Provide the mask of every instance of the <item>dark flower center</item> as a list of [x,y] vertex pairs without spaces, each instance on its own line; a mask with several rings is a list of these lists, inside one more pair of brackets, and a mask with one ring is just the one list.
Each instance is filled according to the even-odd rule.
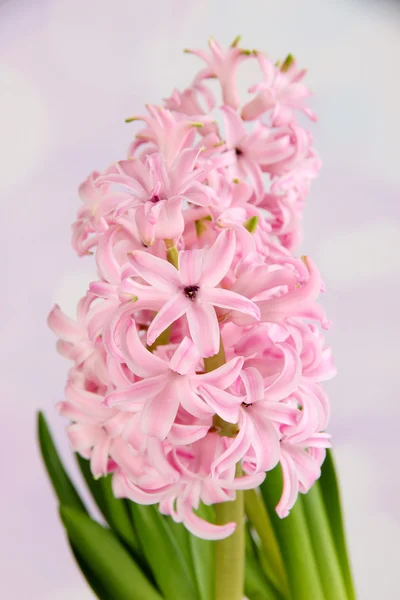
[[253,405],[251,404],[253,403],[248,403],[242,402],[242,406],[246,408]]
[[156,194],[149,200],[153,203],[158,203],[160,201],[160,197]]
[[193,286],[188,286],[184,288],[184,293],[188,299],[193,300],[195,299],[199,289],[199,286],[195,285],[191,285]]
[[243,153],[243,151],[239,148],[235,148],[236,157],[237,156],[241,156]]

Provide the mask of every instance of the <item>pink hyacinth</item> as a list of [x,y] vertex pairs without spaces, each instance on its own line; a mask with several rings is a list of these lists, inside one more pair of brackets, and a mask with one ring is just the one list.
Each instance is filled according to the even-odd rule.
[[[68,435],[73,449],[89,460],[94,478],[112,473],[114,494],[142,504],[158,504],[161,512],[182,523],[194,534],[207,539],[220,539],[233,533],[234,524],[215,525],[204,521],[195,513],[201,502],[210,505],[235,499],[236,490],[260,486],[267,472],[279,464],[283,475],[283,494],[276,508],[279,517],[287,516],[299,492],[306,493],[318,477],[330,439],[326,429],[329,418],[329,403],[321,383],[336,374],[332,356],[320,330],[330,326],[318,298],[325,288],[313,259],[292,254],[301,239],[302,212],[308,190],[321,165],[309,134],[296,120],[299,111],[315,119],[306,104],[309,93],[303,82],[304,74],[290,57],[275,65],[263,53],[241,50],[237,39],[227,50],[211,39],[209,52],[191,51],[207,63],[184,92],[175,89],[163,107],[147,106],[148,114],[126,120],[146,123],[132,142],[127,158],[122,157],[102,172],[94,171],[80,187],[82,204],[73,227],[73,247],[79,255],[94,253],[99,273],[78,305],[76,322],[55,306],[49,316],[49,325],[58,337],[58,351],[72,363],[59,413],[69,419]],[[249,90],[255,97],[241,107],[235,72],[245,59],[257,59],[264,77]],[[218,79],[221,91],[220,102],[207,86],[209,78]],[[222,129],[218,127],[214,108],[222,117]]]

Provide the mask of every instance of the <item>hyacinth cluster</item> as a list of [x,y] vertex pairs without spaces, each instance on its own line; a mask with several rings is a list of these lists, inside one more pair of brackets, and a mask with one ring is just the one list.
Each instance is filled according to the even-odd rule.
[[[299,492],[307,492],[319,476],[330,436],[325,432],[329,414],[328,400],[320,384],[336,371],[320,329],[330,326],[317,299],[324,285],[311,258],[295,256],[301,237],[302,208],[312,179],[317,175],[321,163],[312,145],[312,135],[297,122],[299,112],[316,119],[306,104],[309,92],[303,81],[305,74],[291,57],[274,64],[264,53],[241,49],[238,38],[226,50],[212,38],[207,51],[189,50],[205,63],[191,85],[183,91],[175,90],[162,106],[146,106],[146,114],[126,120],[143,122],[126,156],[101,172],[93,171],[79,189],[82,204],[73,227],[73,247],[79,255],[95,254],[99,274],[77,306],[77,320],[70,319],[55,305],[49,317],[49,325],[59,338],[58,351],[73,362],[59,412],[71,421],[68,432],[73,449],[89,460],[94,478],[111,474],[114,494],[142,504],[158,504],[160,511],[185,525],[194,535],[213,540],[231,535],[235,524],[216,525],[200,519],[196,512],[200,502],[212,504],[234,499],[237,490],[257,487],[279,462],[285,483],[276,513],[286,517]],[[250,88],[247,102],[241,105],[236,82],[237,67],[246,60],[259,63],[259,81]],[[217,99],[208,84],[211,79],[218,81],[222,97]]]

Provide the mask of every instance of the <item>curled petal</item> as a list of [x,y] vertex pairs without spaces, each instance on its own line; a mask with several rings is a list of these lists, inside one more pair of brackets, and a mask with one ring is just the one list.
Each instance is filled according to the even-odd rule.
[[146,378],[155,376],[168,371],[168,366],[164,361],[147,350],[144,346],[139,337],[133,318],[121,335],[121,349],[126,363],[130,370],[137,376]]
[[281,343],[279,345],[282,350],[284,357],[284,365],[278,377],[269,385],[265,389],[266,398],[271,401],[277,401],[285,398],[295,391],[299,384],[301,375],[301,362],[297,353],[289,344]]
[[201,357],[209,357],[218,353],[220,342],[220,334],[218,320],[214,308],[209,304],[202,304],[195,302],[191,302],[186,310],[186,314],[190,333],[194,343]]
[[178,272],[171,264],[166,261],[143,251],[135,251],[130,256],[130,260],[137,274],[141,277],[148,283],[158,289],[163,291],[168,294],[175,293],[180,284]]
[[119,410],[124,410],[124,407],[119,405],[127,404],[126,410],[134,412],[141,409],[135,407],[135,403],[141,403],[148,399],[153,397],[161,391],[165,385],[165,379],[164,375],[159,375],[159,376],[143,380],[135,383],[125,389],[116,391],[111,393],[105,398],[104,403],[106,407],[118,406]]
[[235,357],[220,367],[210,372],[198,375],[195,378],[195,382],[202,384],[206,383],[210,385],[216,386],[222,389],[225,389],[234,383],[239,375],[243,366],[244,361],[243,357]]
[[179,397],[177,388],[171,385],[166,387],[156,396],[148,400],[143,410],[141,420],[141,427],[143,432],[148,435],[163,440],[166,438],[174,422],[179,406]]
[[247,314],[257,320],[260,320],[260,311],[257,305],[247,298],[230,290],[219,288],[202,289],[202,296],[204,300],[215,306],[229,310],[233,310]]
[[215,525],[198,517],[193,511],[191,506],[183,502],[182,503],[178,497],[179,508],[178,509],[182,517],[182,520],[186,528],[193,534],[203,539],[212,540],[224,539],[232,534],[236,528],[236,524],[232,522],[224,525]]
[[152,345],[158,337],[164,331],[173,323],[185,314],[190,308],[189,303],[191,302],[180,292],[174,295],[161,309],[154,318],[148,329],[147,336],[147,341],[148,345]]
[[169,366],[172,370],[182,375],[186,375],[189,371],[193,370],[199,360],[199,355],[194,344],[188,337],[184,337],[184,338],[176,350],[170,361]]
[[219,235],[214,243],[205,253],[203,260],[203,266],[202,270],[201,283],[210,287],[216,286],[226,275],[231,265],[234,256],[236,243],[235,240],[235,234],[233,230],[223,230]]

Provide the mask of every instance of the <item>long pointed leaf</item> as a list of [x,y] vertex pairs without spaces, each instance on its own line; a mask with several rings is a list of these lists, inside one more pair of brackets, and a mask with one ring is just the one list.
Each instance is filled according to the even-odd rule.
[[286,568],[289,584],[293,598],[297,600],[325,600],[318,572],[303,510],[302,497],[298,498],[288,517],[280,520],[275,511],[282,489],[282,477],[280,465],[269,472],[260,488],[272,522]]
[[110,600],[109,594],[99,581],[91,569],[87,560],[80,554],[79,550],[75,547],[70,538],[69,539],[69,544],[76,561],[79,567],[87,582],[99,600]]
[[131,502],[131,508],[135,527],[145,556],[156,581],[166,600],[189,599],[198,600],[199,596],[193,577],[193,572],[187,567],[187,561],[166,522],[155,506],[143,506]]
[[68,506],[60,506],[60,512],[61,518],[73,545],[81,556],[87,557],[90,562],[90,570],[100,583],[102,587],[112,600],[161,600],[161,597],[150,583],[125,549],[118,540],[112,531],[105,528],[80,511]]
[[61,504],[73,507],[87,514],[87,511],[60,459],[45,418],[43,414],[39,411],[37,423],[37,433],[42,457],[48,474],[53,486],[55,492]]
[[255,489],[244,491],[246,515],[260,538],[261,543],[266,565],[266,574],[276,587],[284,594],[288,594],[288,588],[287,577],[284,566],[281,553],[276,538],[268,513],[261,495]]
[[347,600],[347,595],[341,570],[327,517],[318,482],[312,488],[302,499],[303,506],[309,533],[326,600]]
[[328,449],[325,461],[322,466],[322,471],[319,483],[327,514],[329,524],[330,524],[332,535],[336,548],[339,561],[340,562],[349,600],[356,600],[356,596],[352,577],[349,557],[346,545],[346,540],[341,505],[338,481],[335,467],[333,459],[332,451]]
[[94,479],[90,469],[90,462],[76,454],[77,461],[80,468],[81,472],[92,495],[104,517],[117,536],[121,538],[128,547],[132,550],[136,557],[139,550],[139,546],[137,538],[130,515],[129,505],[125,500],[115,498],[111,486],[111,476],[104,477],[100,479]]
[[249,525],[246,528],[246,554],[245,577],[245,591],[246,597],[250,600],[282,600],[282,598],[279,594],[270,584],[267,580],[260,564],[260,558],[257,551],[255,543],[251,535]]

